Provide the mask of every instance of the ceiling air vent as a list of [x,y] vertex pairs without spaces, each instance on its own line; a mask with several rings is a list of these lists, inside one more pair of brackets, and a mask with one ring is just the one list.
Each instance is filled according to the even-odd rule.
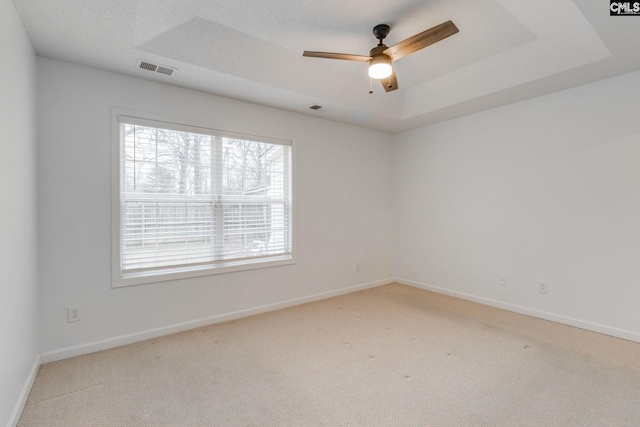
[[155,70],[159,73],[165,74],[170,76],[175,70],[175,69],[167,67],[162,66],[158,66],[157,70]]
[[148,61],[138,60],[137,63],[137,68],[146,70],[170,76],[177,70],[176,68],[155,64]]
[[139,68],[151,71],[156,71],[157,67],[158,69],[157,65],[147,62],[143,61],[139,61]]

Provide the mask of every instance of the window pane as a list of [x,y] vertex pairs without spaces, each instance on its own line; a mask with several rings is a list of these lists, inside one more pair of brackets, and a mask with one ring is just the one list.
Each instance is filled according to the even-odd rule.
[[125,192],[134,192],[189,195],[198,194],[210,194],[211,186],[211,136],[132,125],[124,125],[125,129],[124,155],[125,185]]
[[145,269],[208,262],[213,261],[212,230],[212,203],[176,202],[149,202],[127,201],[123,207],[124,228],[122,234],[123,256],[123,270]]
[[122,123],[121,128],[121,243],[121,269],[122,273],[161,270],[180,267],[209,266],[231,261],[291,254],[291,146],[231,138],[228,133],[221,136],[176,130]]
[[289,228],[288,222],[285,218],[286,203],[245,203],[241,204],[224,204],[224,258],[228,259],[267,255],[288,252],[290,249],[287,237]]

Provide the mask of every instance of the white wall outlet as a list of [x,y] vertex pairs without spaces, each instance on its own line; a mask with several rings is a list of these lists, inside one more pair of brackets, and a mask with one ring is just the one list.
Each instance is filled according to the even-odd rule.
[[539,293],[546,294],[548,293],[548,282],[544,281],[540,281],[539,284],[539,290],[538,288]]
[[361,271],[359,262],[357,265],[356,263],[355,270],[356,272],[360,272]]
[[503,276],[499,276],[498,284],[502,286],[506,286],[507,282],[506,281],[506,276],[502,275]]
[[81,317],[80,306],[75,306],[73,307],[68,307],[68,322],[73,322],[80,321]]

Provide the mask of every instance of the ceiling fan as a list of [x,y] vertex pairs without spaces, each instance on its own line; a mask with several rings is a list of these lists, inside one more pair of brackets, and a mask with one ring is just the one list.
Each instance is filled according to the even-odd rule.
[[369,62],[369,76],[374,79],[379,79],[387,92],[398,89],[397,78],[391,64],[392,62],[442,40],[460,31],[451,20],[441,24],[406,39],[389,48],[382,42],[390,32],[390,26],[385,24],[376,25],[373,29],[373,34],[379,42],[377,46],[371,49],[369,56],[349,54],[325,52],[304,51],[302,56]]

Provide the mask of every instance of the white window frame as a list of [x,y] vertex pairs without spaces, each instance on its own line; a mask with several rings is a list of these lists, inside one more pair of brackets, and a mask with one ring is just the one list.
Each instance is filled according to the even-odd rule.
[[[111,114],[112,136],[111,170],[112,176],[111,184],[112,202],[112,284],[113,288],[150,283],[184,279],[188,278],[295,264],[296,211],[295,206],[295,144],[293,139],[276,138],[253,135],[239,132],[220,130],[206,124],[194,124],[184,120],[118,108],[112,108]],[[144,124],[155,127],[165,126],[171,129],[210,134],[214,132],[216,136],[230,136],[247,140],[287,145],[291,147],[291,177],[290,181],[291,203],[291,254],[264,258],[233,260],[200,266],[166,268],[159,271],[149,271],[123,274],[121,267],[121,145],[120,119],[121,115],[134,120],[139,124]]]

